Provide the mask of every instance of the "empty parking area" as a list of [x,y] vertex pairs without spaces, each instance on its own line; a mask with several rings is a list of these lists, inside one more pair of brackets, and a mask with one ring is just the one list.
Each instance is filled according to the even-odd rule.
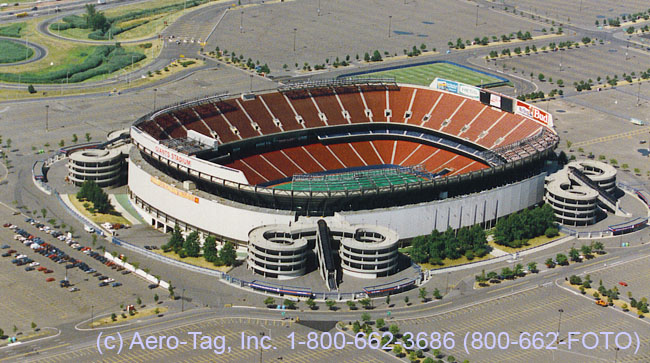
[[[553,88],[562,89],[555,83],[551,83],[550,78],[555,82],[559,79],[563,79],[565,91],[569,90],[574,91],[573,83],[592,79],[595,89],[598,85],[597,77],[601,77],[601,83],[605,84],[607,75],[612,78],[617,74],[619,82],[623,80],[623,73],[630,74],[634,71],[638,78],[641,72],[646,71],[650,68],[650,53],[636,49],[628,49],[622,46],[616,46],[606,43],[587,46],[583,45],[579,48],[567,49],[559,51],[548,51],[535,54],[517,56],[496,60],[496,67],[502,71],[529,79],[532,72],[534,81],[539,83],[542,90],[549,90]],[[495,68],[495,61],[490,61],[487,66],[490,70]],[[545,82],[538,82],[538,77],[541,72],[545,77]]]
[[[9,248],[1,249],[0,253],[16,250],[11,257],[0,257],[0,287],[2,294],[0,301],[0,326],[8,332],[7,328],[16,325],[20,331],[27,330],[33,321],[39,326],[57,326],[65,322],[83,320],[90,317],[92,308],[95,316],[111,312],[119,312],[121,304],[134,304],[138,296],[146,303],[152,303],[154,293],[164,296],[166,292],[146,290],[146,281],[132,274],[124,275],[120,272],[107,266],[33,226],[18,217],[12,217],[4,220],[13,223],[30,234],[39,237],[51,246],[55,247],[73,259],[82,261],[97,272],[100,276],[87,273],[78,268],[65,268],[70,263],[58,263],[49,258],[49,254],[42,255],[18,240],[14,239],[14,232],[7,227],[0,227],[0,245],[8,245]],[[29,271],[25,270],[29,265],[19,266],[11,262],[17,254],[22,254],[40,265]],[[110,285],[99,287],[101,275],[119,282],[123,285],[114,288]],[[67,277],[71,285],[65,288],[59,286],[59,282]],[[69,291],[74,287],[79,291]]]
[[[566,341],[568,332],[574,331],[585,332],[625,331],[630,333],[637,332],[641,339],[641,347],[635,356],[632,351],[618,351],[618,361],[641,362],[650,360],[650,327],[646,323],[631,317],[625,317],[609,308],[599,307],[589,300],[572,294],[553,285],[549,285],[504,297],[486,303],[423,319],[402,320],[397,322],[401,332],[454,332],[457,344],[454,349],[448,350],[442,349],[444,354],[450,354],[460,360],[467,359],[472,362],[548,362],[554,360],[567,362],[588,361],[610,361],[614,359],[615,352],[611,345],[609,350],[604,349],[604,343],[592,350],[588,350],[574,344],[569,351],[567,344],[561,344],[557,350],[545,350],[523,349],[518,345],[511,345],[506,349],[498,349],[474,351],[468,356],[463,349],[463,338],[466,332],[495,332],[508,332],[511,341],[518,339],[521,332],[544,332],[557,332],[559,322],[560,339]],[[545,338],[545,344],[552,342],[553,338]],[[559,309],[563,310],[560,322]]]
[[[126,349],[120,354],[108,353],[100,356],[95,345],[78,350],[54,354],[34,361],[43,362],[64,362],[73,361],[118,363],[127,362],[158,362],[162,361],[175,362],[274,362],[278,361],[291,363],[318,362],[330,363],[335,362],[357,363],[368,362],[383,362],[387,357],[380,352],[368,350],[358,350],[350,347],[340,350],[309,349],[304,345],[298,345],[298,341],[307,341],[307,333],[315,331],[303,326],[283,321],[268,321],[245,318],[216,318],[197,323],[185,324],[172,328],[159,330],[146,335],[165,336],[174,336],[189,342],[174,349],[163,349],[143,350],[135,348],[131,350]],[[192,336],[187,332],[200,332],[205,336],[215,337],[223,335],[226,345],[231,347],[231,351],[217,354],[211,350],[194,349]],[[260,352],[260,348],[241,349],[241,333],[247,336],[261,337],[263,334],[270,337],[273,348]],[[142,328],[124,329],[119,330],[129,344],[135,331],[141,331]],[[292,349],[290,341],[286,336],[295,332],[295,345]]]
[[645,256],[635,260],[609,267],[590,273],[590,277],[592,281],[592,287],[597,288],[600,280],[606,288],[610,289],[615,286],[619,289],[620,297],[624,300],[629,301],[628,297],[628,292],[632,292],[632,297],[639,301],[643,297],[650,298],[650,284],[648,284],[648,278],[650,275],[650,256]]
[[325,63],[328,57],[332,63],[337,56],[342,60],[349,54],[353,62],[357,54],[363,59],[364,53],[379,50],[384,57],[384,50],[392,54],[404,55],[403,49],[409,50],[424,43],[429,50],[436,47],[439,52],[448,49],[447,42],[455,42],[459,37],[465,40],[486,36],[490,37],[520,31],[529,31],[534,35],[542,34],[540,24],[518,17],[506,16],[487,9],[482,5],[477,8],[475,3],[448,0],[432,1],[383,2],[380,7],[373,0],[341,1],[320,1],[321,11],[318,17],[318,0],[292,1],[248,7],[228,12],[219,25],[216,32],[210,38],[206,49],[213,50],[216,46],[251,58],[269,64],[271,70],[279,71],[285,62],[292,71],[297,62],[301,69],[305,61],[312,65]]
[[498,0],[498,3],[503,3],[511,9],[515,8],[519,11],[534,14],[560,22],[576,25],[590,27],[595,27],[595,21],[599,20],[600,25],[605,19],[619,17],[624,14],[642,12],[648,10],[648,5],[647,1],[641,0],[622,0],[618,1],[602,0],[584,0],[580,1],[548,0],[541,3],[535,0],[508,0],[504,2]]

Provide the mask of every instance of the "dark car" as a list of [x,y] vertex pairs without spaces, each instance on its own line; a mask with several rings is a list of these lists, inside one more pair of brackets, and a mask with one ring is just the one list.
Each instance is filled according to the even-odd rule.
[[126,275],[130,273],[130,271],[129,270],[125,270],[121,272],[122,275]]
[[4,253],[0,256],[5,257],[9,257],[12,255],[9,253]]
[[122,285],[122,283],[118,282],[114,282],[112,285],[112,287],[118,287]]
[[96,272],[92,275],[95,277],[101,276],[101,273],[100,272]]
[[99,287],[103,287],[109,285],[109,283],[105,281],[103,281],[99,283]]
[[36,7],[35,5],[34,8],[33,6],[31,10],[33,11],[37,11],[38,9],[37,5]]
[[4,245],[3,244],[1,248],[3,249],[7,249],[11,247],[10,246],[6,244],[5,244]]
[[35,268],[30,266],[26,266],[28,267],[25,267],[25,271],[31,271],[35,270]]
[[103,275],[101,276],[100,277],[99,275],[98,280],[102,281],[108,279],[108,277]]
[[151,284],[149,285],[148,286],[149,289],[154,289],[158,287],[158,284]]

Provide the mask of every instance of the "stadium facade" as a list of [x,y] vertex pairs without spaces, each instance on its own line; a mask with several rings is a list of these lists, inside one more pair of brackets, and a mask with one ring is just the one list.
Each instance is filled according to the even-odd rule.
[[490,226],[499,218],[541,202],[544,194],[544,165],[559,141],[550,115],[536,107],[500,94],[450,81],[436,79],[430,87],[402,85],[388,79],[346,79],[288,85],[276,90],[238,96],[213,96],[168,106],[140,118],[131,128],[133,144],[129,157],[129,196],[140,213],[155,227],[167,231],[175,226],[246,245],[251,231],[259,226],[311,222],[324,218],[327,222],[383,226],[395,231],[402,240],[432,231],[478,224]]

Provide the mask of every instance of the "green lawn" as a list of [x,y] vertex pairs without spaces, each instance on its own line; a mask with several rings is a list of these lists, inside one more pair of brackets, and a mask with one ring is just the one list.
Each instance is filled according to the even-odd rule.
[[419,181],[421,178],[415,175],[404,173],[389,173],[384,175],[376,171],[367,171],[360,173],[346,173],[326,175],[322,178],[315,178],[311,180],[297,180],[273,186],[274,188],[284,190],[311,191],[333,191],[356,190],[366,188],[383,187],[393,185],[399,185]]
[[401,68],[384,71],[369,73],[357,76],[361,78],[366,77],[394,77],[398,83],[402,83],[428,86],[436,77],[453,80],[472,85],[480,86],[482,84],[497,82],[502,80],[447,63],[432,63],[428,64]]
[[12,63],[24,60],[32,57],[34,53],[33,49],[29,48],[22,44],[17,43],[9,40],[0,39],[0,63]]
[[25,21],[20,23],[15,23],[5,26],[0,26],[0,36],[10,37],[14,37],[18,38],[21,37],[21,32],[22,30],[26,25]]

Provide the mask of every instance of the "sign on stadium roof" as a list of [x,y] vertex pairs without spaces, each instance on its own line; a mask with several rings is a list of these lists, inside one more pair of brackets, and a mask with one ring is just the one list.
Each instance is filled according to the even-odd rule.
[[480,96],[480,91],[477,87],[454,81],[448,80],[441,78],[435,78],[429,87],[436,89],[446,91],[452,93],[461,95],[472,99],[479,100]]

